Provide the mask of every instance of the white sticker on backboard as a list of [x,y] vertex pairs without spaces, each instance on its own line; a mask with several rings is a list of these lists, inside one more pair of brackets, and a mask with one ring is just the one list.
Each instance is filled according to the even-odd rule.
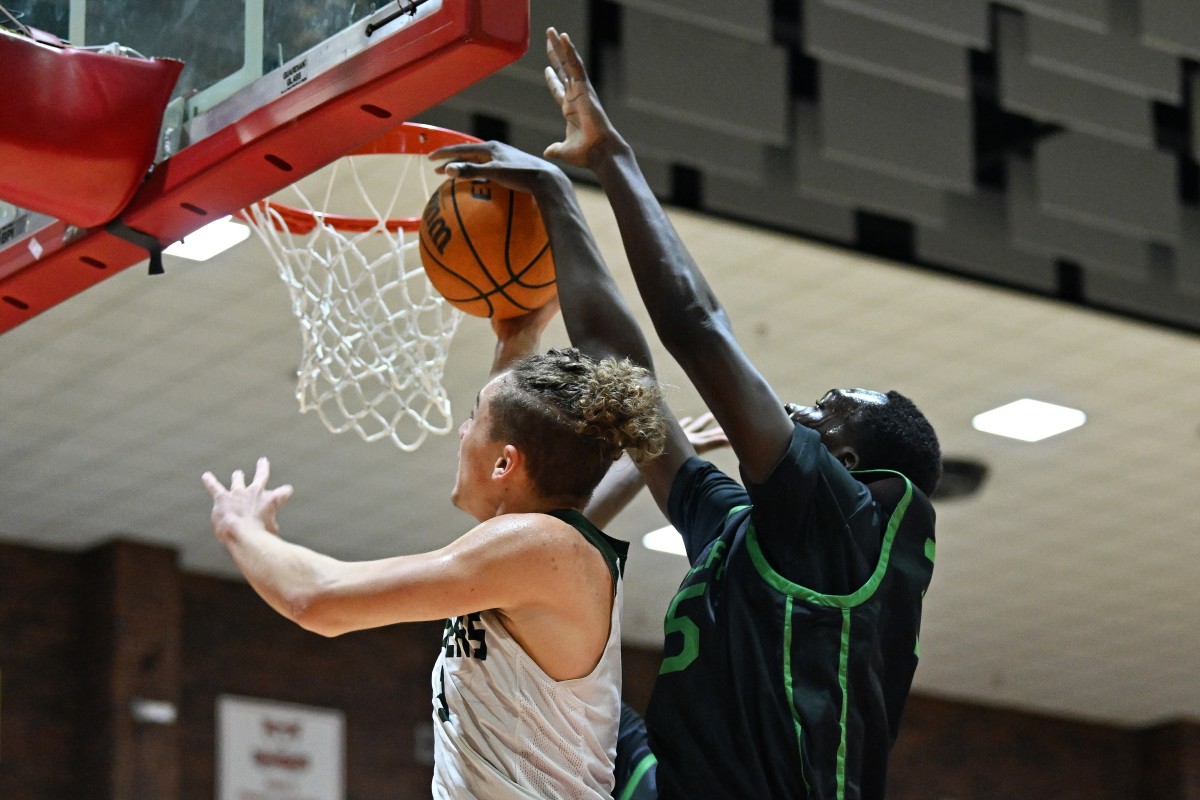
[[217,700],[217,800],[345,800],[345,719],[342,711],[223,694]]

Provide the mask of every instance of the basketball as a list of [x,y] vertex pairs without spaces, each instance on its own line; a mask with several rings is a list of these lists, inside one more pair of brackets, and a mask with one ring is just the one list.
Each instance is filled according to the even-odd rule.
[[516,192],[492,182],[451,178],[441,184],[426,204],[419,229],[420,256],[429,281],[449,303],[471,315],[501,319],[518,316],[540,308],[556,295],[554,264],[545,227],[532,194]]

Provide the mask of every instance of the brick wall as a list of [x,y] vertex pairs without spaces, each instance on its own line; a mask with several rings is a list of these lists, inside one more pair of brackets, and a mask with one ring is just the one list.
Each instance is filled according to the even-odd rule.
[[431,724],[430,673],[441,639],[442,623],[413,624],[359,632],[331,639],[311,633],[276,615],[246,584],[189,575],[184,582],[184,650],[180,714],[184,780],[181,800],[209,800],[214,797],[216,696],[227,693],[345,710],[346,714],[347,797],[357,800],[428,796],[432,770],[414,757],[414,732]]
[[79,588],[82,574],[78,557],[0,544],[0,797],[9,800],[46,800],[81,797],[76,785],[79,730],[76,723],[81,713],[85,664],[81,663]]

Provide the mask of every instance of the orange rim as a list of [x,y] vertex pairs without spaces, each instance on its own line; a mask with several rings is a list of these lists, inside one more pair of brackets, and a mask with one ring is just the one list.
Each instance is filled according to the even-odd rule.
[[[479,138],[464,133],[428,125],[406,122],[346,155],[416,155],[427,154],[445,146],[482,142]],[[314,213],[269,200],[262,200],[255,204],[259,208],[272,210],[290,233],[307,236],[318,224]],[[377,229],[381,223],[378,219],[323,213],[320,219],[331,228],[346,233],[361,233]],[[389,232],[394,233],[400,230],[416,232],[420,225],[420,217],[402,217],[384,220],[383,227]],[[241,210],[235,215],[250,222],[247,210]],[[272,218],[278,229],[280,223]]]

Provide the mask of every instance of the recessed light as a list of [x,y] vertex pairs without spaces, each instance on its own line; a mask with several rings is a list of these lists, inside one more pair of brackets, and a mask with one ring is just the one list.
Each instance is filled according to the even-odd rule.
[[162,252],[166,254],[196,261],[206,261],[247,239],[250,235],[250,227],[233,221],[229,215],[211,223],[190,234],[180,241],[173,244]]
[[642,545],[648,549],[687,557],[681,536],[671,525],[649,532],[642,537]]
[[976,430],[1029,442],[1035,442],[1081,426],[1086,422],[1086,415],[1083,411],[1040,401],[1024,398],[976,416],[971,422]]

